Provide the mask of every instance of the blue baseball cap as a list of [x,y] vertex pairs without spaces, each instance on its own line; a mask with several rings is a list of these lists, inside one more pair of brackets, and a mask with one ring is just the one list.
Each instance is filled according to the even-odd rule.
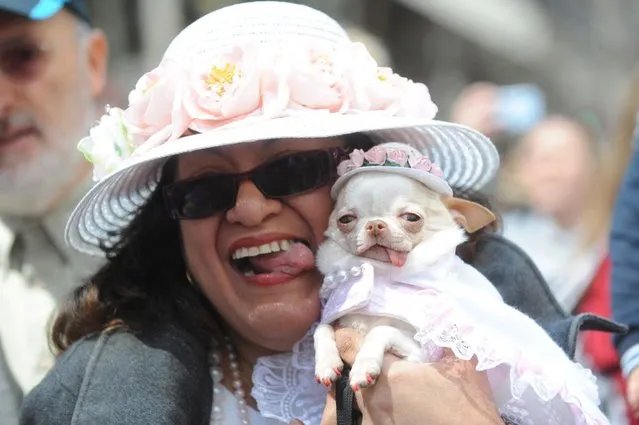
[[34,20],[44,20],[50,18],[59,12],[61,9],[66,8],[80,18],[90,24],[89,10],[86,1],[82,0],[0,0],[0,11],[5,11]]

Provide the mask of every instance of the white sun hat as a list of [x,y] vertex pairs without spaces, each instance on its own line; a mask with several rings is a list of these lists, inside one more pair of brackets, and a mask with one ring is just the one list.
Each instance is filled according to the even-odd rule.
[[118,239],[117,233],[126,227],[157,186],[163,165],[172,156],[204,149],[268,139],[295,138],[318,138],[360,133],[368,134],[375,143],[394,141],[410,144],[440,166],[449,185],[463,189],[480,189],[493,178],[499,165],[498,153],[489,139],[471,128],[433,119],[437,110],[425,85],[413,82],[377,65],[363,45],[351,42],[342,27],[327,15],[308,7],[284,2],[260,1],[234,5],[210,13],[185,28],[171,43],[158,67],[142,77],[130,94],[128,109],[111,108],[78,147],[94,165],[94,178],[97,182],[72,212],[66,227],[66,240],[70,246],[83,253],[102,255],[101,245],[112,246]]

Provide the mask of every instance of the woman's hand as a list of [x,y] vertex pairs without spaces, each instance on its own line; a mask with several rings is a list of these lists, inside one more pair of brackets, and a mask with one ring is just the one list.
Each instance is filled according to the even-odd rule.
[[[492,400],[490,388],[485,373],[477,372],[473,362],[458,360],[451,353],[436,363],[420,364],[403,361],[391,355],[386,356],[380,377],[375,384],[356,393],[357,404],[362,413],[362,424],[389,425],[413,425],[417,424],[442,425],[489,425],[504,424]],[[337,329],[335,335],[338,348],[345,363],[352,364],[364,338],[353,329]],[[336,407],[334,394],[330,394],[321,425],[336,425]]]

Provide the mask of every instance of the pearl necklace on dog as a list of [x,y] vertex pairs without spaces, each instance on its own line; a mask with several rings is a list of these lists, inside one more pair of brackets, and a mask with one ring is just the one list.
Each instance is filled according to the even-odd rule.
[[[225,336],[226,351],[232,378],[233,395],[236,400],[241,425],[250,425],[249,416],[249,409],[246,402],[242,379],[240,375],[238,357],[234,345],[229,337]],[[224,389],[222,382],[223,375],[222,366],[222,352],[219,348],[215,348],[212,352],[210,357],[211,367],[211,375],[213,382],[213,404],[210,425],[227,424],[223,415]]]

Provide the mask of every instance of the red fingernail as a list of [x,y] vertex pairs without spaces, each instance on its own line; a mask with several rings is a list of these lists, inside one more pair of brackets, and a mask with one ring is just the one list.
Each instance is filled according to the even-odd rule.
[[341,376],[341,372],[338,368],[334,368],[334,372],[335,372],[337,376]]

